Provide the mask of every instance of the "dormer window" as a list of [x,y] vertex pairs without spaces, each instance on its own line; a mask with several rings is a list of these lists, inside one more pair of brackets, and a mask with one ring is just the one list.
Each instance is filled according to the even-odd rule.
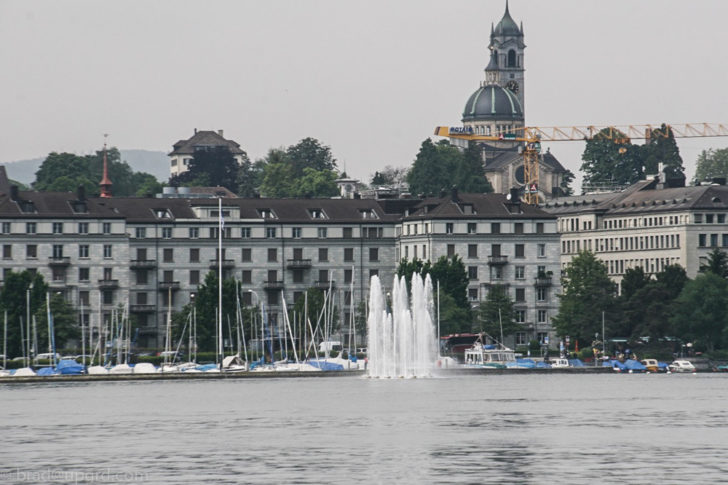
[[171,219],[171,215],[167,209],[154,209],[154,213],[156,218],[159,219]]
[[364,219],[378,219],[378,217],[376,213],[373,209],[362,209],[364,210],[360,210],[361,218]]
[[24,200],[18,200],[17,203],[21,212],[24,213],[37,213],[36,208],[33,202]]
[[471,215],[475,214],[474,208],[472,204],[462,204],[461,207],[462,213],[466,215]]
[[77,201],[72,201],[70,202],[71,208],[74,213],[88,213],[88,207],[85,201],[81,201],[75,200]]
[[325,219],[327,218],[323,210],[321,209],[310,209],[309,212],[311,218],[314,219]]
[[276,217],[274,213],[271,209],[258,209],[258,213],[261,219],[275,219]]

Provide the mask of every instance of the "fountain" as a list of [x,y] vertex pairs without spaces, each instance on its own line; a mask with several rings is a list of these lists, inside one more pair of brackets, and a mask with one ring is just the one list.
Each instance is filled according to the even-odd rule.
[[434,308],[432,282],[429,274],[423,279],[421,275],[413,272],[411,282],[411,299],[408,294],[405,278],[395,276],[391,296],[391,313],[387,307],[387,302],[378,276],[371,276],[368,325],[368,377],[399,378],[430,377],[437,353],[435,330],[432,316]]

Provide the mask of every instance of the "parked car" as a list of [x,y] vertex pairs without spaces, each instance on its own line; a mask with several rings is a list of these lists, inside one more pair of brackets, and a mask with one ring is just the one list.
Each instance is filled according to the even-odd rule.
[[686,373],[692,373],[696,371],[695,366],[690,362],[686,360],[676,360],[669,365],[669,369],[671,372]]

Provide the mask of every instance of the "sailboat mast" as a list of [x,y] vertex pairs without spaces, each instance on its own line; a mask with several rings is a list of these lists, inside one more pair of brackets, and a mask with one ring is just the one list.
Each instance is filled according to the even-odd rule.
[[3,342],[3,369],[6,369],[7,365],[7,314],[7,310],[5,310],[4,313],[4,319]]
[[223,283],[222,260],[222,234],[224,227],[222,208],[222,199],[221,197],[217,199],[219,203],[218,206],[219,210],[218,213],[219,217],[218,240],[218,347],[220,371],[222,371],[223,365],[223,356],[224,352],[223,348],[222,327],[222,287]]
[[85,336],[84,319],[83,304],[83,300],[81,300],[80,318],[82,343],[82,365],[86,366],[85,365],[86,356],[85,353]]

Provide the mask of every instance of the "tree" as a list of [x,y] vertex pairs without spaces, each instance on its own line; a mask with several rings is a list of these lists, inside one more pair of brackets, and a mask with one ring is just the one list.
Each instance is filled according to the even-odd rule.
[[28,270],[21,272],[11,272],[5,275],[3,285],[0,291],[0,308],[8,313],[8,342],[7,347],[9,355],[18,356],[23,354],[23,342],[21,335],[27,340],[26,330],[28,325],[26,299],[29,287],[31,318],[34,314],[37,318],[42,315],[48,286],[40,273],[31,274]]
[[715,149],[703,150],[698,157],[694,181],[698,182],[710,180],[714,177],[728,177],[728,147],[721,149]]
[[580,252],[566,267],[562,281],[563,293],[559,295],[560,303],[559,313],[553,318],[553,324],[560,336],[568,336],[583,341],[591,341],[595,333],[601,333],[602,325],[602,312],[612,313],[616,302],[616,285],[609,279],[606,266],[591,252],[586,250]]
[[711,272],[707,272],[698,275],[694,280],[688,281],[676,301],[675,312],[671,320],[682,338],[704,345],[710,350],[721,346],[721,339],[728,325],[728,284],[727,280]]
[[523,327],[516,322],[516,313],[514,309],[513,302],[510,298],[504,285],[495,285],[490,288],[485,301],[481,302],[478,308],[478,317],[479,331],[487,333],[492,337],[500,340],[501,332],[505,336],[511,335]]
[[584,185],[622,185],[631,184],[641,179],[643,175],[640,147],[633,145],[625,134],[620,132],[610,133],[609,129],[604,129],[587,141],[585,149],[582,155],[583,162],[580,169],[584,172]]
[[621,294],[624,299],[629,299],[640,289],[646,286],[650,281],[650,277],[644,271],[642,267],[636,267],[634,268],[628,268],[625,272],[621,284]]
[[[53,330],[56,349],[66,348],[66,345],[69,340],[80,338],[80,329],[75,309],[65,299],[62,294],[53,294],[50,299],[51,314],[53,322]],[[48,329],[47,306],[45,300],[37,312],[37,321],[39,345],[48,344]],[[40,348],[38,353],[42,352]]]
[[[69,192],[76,191],[79,186],[83,186],[88,195],[98,194],[100,181],[103,173],[103,151],[98,151],[93,155],[80,156],[69,153],[61,153],[51,152],[36,173],[36,179],[32,185],[35,190],[42,191],[54,191]],[[120,160],[120,151],[113,146],[106,153],[109,176],[113,183],[112,192],[116,196],[145,195],[151,191],[157,192],[161,187],[154,176],[144,172],[134,172],[128,164]]]
[[708,255],[708,260],[706,264],[700,266],[700,272],[706,273],[710,272],[722,278],[728,278],[728,254],[727,254],[718,248],[714,248]]
[[383,168],[381,172],[377,171],[372,178],[370,183],[374,186],[399,186],[405,183],[408,171],[408,169],[404,167],[393,167],[388,165]]
[[305,168],[309,168],[319,171],[335,171],[337,168],[336,161],[333,157],[329,146],[322,145],[317,139],[309,137],[303,139],[296,144],[288,147],[286,154],[294,169],[294,173],[298,176],[303,174]]
[[412,166],[407,175],[407,180],[411,193],[418,194],[433,195],[438,193],[443,189],[448,189],[454,185],[464,192],[481,193],[492,192],[492,188],[484,175],[481,148],[475,144],[471,144],[464,152],[452,145],[446,140],[442,140],[435,144],[428,138],[422,144],[419,152]]
[[575,175],[571,171],[567,169],[563,174],[561,183],[559,187],[561,189],[561,193],[565,196],[573,195],[573,189],[570,184],[575,180]]
[[241,166],[238,175],[237,188],[237,194],[241,197],[255,197],[260,186],[263,180],[263,174],[265,163],[263,160],[258,160],[253,164],[249,160],[245,160]]
[[261,193],[267,197],[281,198],[284,197],[292,197],[294,192],[295,180],[293,167],[287,163],[272,163],[266,165],[263,171],[262,183],[260,187]]
[[642,163],[645,174],[657,174],[661,163],[664,171],[671,177],[682,176],[684,172],[683,162],[681,157],[675,140],[673,131],[663,123],[660,128],[652,131],[650,137],[642,147]]
[[336,162],[331,153],[330,147],[322,145],[318,140],[311,138],[305,138],[295,145],[290,146],[284,151],[280,149],[271,149],[261,164],[261,177],[260,192],[267,197],[329,197],[338,195],[338,189],[334,181],[338,176],[336,169]]
[[[218,317],[218,275],[216,271],[211,271],[206,274],[203,284],[199,285],[195,300],[195,306],[197,314],[197,343],[200,351],[213,351],[217,348],[215,339],[216,331],[216,324]],[[223,292],[222,298],[223,310],[223,334],[227,328],[227,317],[236,322],[236,310],[236,283],[234,279],[224,279],[222,288]],[[181,332],[178,328],[175,332]]]
[[[217,146],[207,150],[196,150],[187,170],[170,178],[169,183],[174,186],[222,186],[234,192],[238,189],[239,173],[241,168],[228,146]],[[242,157],[244,162],[248,160],[247,154],[243,152]]]
[[335,181],[337,178],[335,172],[328,170],[317,170],[310,168],[305,168],[303,172],[303,176],[299,178],[294,185],[295,189],[293,192],[295,197],[332,197],[340,194]]

